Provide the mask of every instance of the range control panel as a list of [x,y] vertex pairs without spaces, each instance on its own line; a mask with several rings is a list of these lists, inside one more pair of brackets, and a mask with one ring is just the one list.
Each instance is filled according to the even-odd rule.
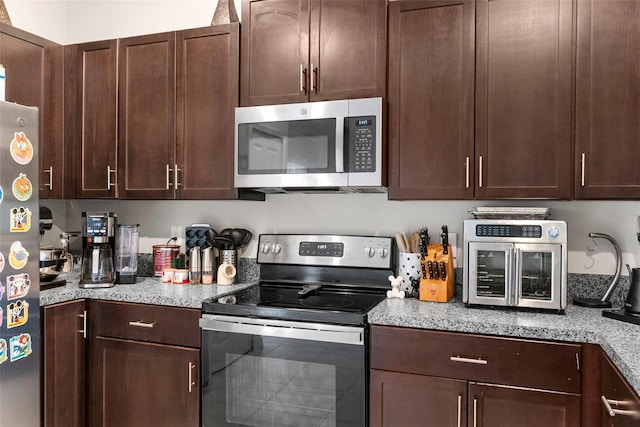
[[257,262],[262,263],[328,266],[381,268],[392,268],[395,252],[395,240],[391,237],[334,235],[264,234],[259,237]]

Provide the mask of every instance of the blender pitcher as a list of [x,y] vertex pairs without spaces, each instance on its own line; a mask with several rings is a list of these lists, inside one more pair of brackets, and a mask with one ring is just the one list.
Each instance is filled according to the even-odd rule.
[[116,263],[115,267],[116,271],[116,283],[121,284],[131,284],[136,283],[137,275],[138,248],[139,236],[139,224],[123,224],[117,226],[116,239]]

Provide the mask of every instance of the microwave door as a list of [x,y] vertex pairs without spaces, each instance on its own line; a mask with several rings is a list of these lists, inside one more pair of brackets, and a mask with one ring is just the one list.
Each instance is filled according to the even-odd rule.
[[511,297],[511,288],[513,269],[513,243],[491,243],[469,242],[469,293],[468,304],[477,304],[503,306],[510,305]]
[[563,309],[562,296],[562,246],[551,244],[515,244],[515,267],[516,277],[515,284],[518,290],[518,305],[524,307],[550,309]]

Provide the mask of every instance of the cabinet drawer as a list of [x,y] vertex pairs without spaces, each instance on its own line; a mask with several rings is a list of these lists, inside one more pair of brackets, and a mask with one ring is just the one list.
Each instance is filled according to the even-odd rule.
[[200,332],[198,322],[201,314],[200,310],[185,308],[114,302],[97,301],[90,306],[90,313],[91,319],[90,324],[92,336],[102,336],[194,347],[200,348]]
[[[600,403],[602,411],[603,424],[608,423],[617,426],[635,426],[640,425],[640,399],[633,389],[624,378],[607,355],[603,354],[601,364],[601,371],[602,381]],[[608,407],[604,404],[606,399]]]
[[385,370],[437,376],[534,388],[580,393],[581,387],[580,365],[581,349],[580,344],[568,344],[466,334],[380,326],[373,326],[371,336],[371,368]]

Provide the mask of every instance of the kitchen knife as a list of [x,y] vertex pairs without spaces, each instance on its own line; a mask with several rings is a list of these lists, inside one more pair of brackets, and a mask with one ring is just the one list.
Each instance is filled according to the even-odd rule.
[[427,262],[429,273],[429,279],[433,280],[434,278],[434,273],[433,262],[430,260],[427,261]]
[[443,225],[442,227],[442,231],[441,238],[443,246],[443,254],[448,254],[448,244],[449,246],[448,237],[448,229],[447,225]]
[[447,278],[447,275],[445,263],[444,261],[441,261],[440,264],[441,277],[444,282]]
[[436,280],[438,280],[440,279],[440,275],[438,263],[437,261],[433,261],[433,265],[434,277],[432,277]]
[[423,226],[420,230],[420,241],[421,253],[423,257],[422,259],[424,259],[424,257],[428,255],[428,249],[429,239],[428,228]]

